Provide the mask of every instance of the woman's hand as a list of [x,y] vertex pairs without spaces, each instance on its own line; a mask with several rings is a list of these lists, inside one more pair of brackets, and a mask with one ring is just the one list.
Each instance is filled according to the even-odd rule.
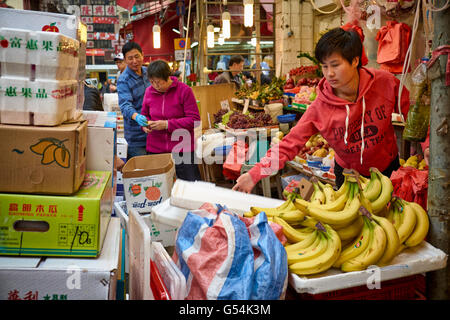
[[147,134],[149,134],[152,130],[147,127],[141,127],[143,131]]
[[249,173],[245,173],[238,178],[236,184],[232,189],[232,190],[239,191],[246,193],[251,193],[251,192],[255,185],[251,176]]
[[152,120],[148,121],[149,127],[152,130],[166,130],[168,127],[168,121],[166,120],[164,120],[150,121]]

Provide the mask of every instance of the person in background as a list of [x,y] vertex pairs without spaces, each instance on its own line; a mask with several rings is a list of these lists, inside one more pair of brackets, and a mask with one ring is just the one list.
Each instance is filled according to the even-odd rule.
[[84,87],[84,99],[83,110],[96,111],[104,111],[104,110],[101,98],[100,91],[94,86],[90,84],[85,81],[83,81]]
[[147,135],[140,127],[147,127],[147,119],[141,114],[142,104],[146,88],[151,85],[147,77],[147,68],[143,67],[143,56],[141,47],[136,42],[128,42],[123,47],[122,52],[124,56],[127,67],[123,73],[119,76],[117,87],[119,106],[124,119],[124,135],[128,145],[128,149],[127,160],[135,156],[146,155],[146,145]]
[[361,67],[362,43],[358,34],[352,30],[346,31],[340,28],[329,30],[320,38],[315,49],[315,57],[321,63],[324,76],[317,86],[318,94],[317,99],[311,104],[298,122],[283,139],[280,143],[269,149],[265,157],[250,170],[238,178],[233,190],[249,193],[259,180],[284,167],[285,162],[294,158],[312,135],[319,131],[335,152],[335,167],[336,185],[338,188],[344,183],[343,168],[354,169],[364,176],[370,176],[370,168],[375,167],[388,177],[400,167],[397,142],[391,119],[392,112],[396,112],[399,98],[405,120],[409,109],[409,92],[405,88],[398,98],[399,79],[385,71]]
[[168,153],[172,153],[175,162],[176,176],[180,179],[190,181],[201,180],[198,164],[194,160],[195,156],[194,141],[194,127],[200,120],[199,112],[195,97],[191,88],[171,75],[171,71],[169,66],[164,60],[156,60],[149,65],[147,73],[151,86],[146,89],[141,113],[148,121],[148,125],[142,128],[148,134],[147,139],[147,145],[146,149],[148,154]]
[[225,71],[214,79],[214,84],[229,83],[234,83],[237,91],[239,90],[242,84],[241,73],[243,69],[245,59],[239,55],[235,55],[230,58],[228,67],[229,71]]
[[116,82],[117,84],[120,74],[122,74],[128,65],[125,63],[123,53],[119,53],[115,56],[114,61],[118,69],[118,71],[116,74]]

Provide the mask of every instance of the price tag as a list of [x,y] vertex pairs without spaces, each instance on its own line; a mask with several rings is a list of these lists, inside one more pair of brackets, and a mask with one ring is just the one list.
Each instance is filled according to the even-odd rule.
[[250,101],[249,99],[245,99],[244,103],[243,114],[247,114],[246,113],[248,110],[249,105]]
[[224,100],[220,102],[221,106],[221,108],[225,110],[230,111],[230,108],[228,100]]

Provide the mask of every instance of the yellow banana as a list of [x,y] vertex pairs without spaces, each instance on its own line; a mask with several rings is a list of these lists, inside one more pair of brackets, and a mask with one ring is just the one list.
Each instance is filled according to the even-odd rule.
[[362,253],[367,247],[369,245],[370,239],[371,229],[373,228],[370,222],[367,218],[361,217],[363,221],[363,227],[361,231],[355,240],[345,247],[343,248],[339,258],[334,264],[333,267],[340,268],[342,264],[346,261],[355,257]]
[[351,240],[355,238],[361,231],[363,227],[364,223],[363,217],[361,216],[360,216],[356,218],[354,222],[347,226],[347,227],[339,229],[335,229],[339,236],[341,240],[342,241]]
[[290,211],[286,212],[282,212],[279,216],[281,218],[291,225],[299,222],[304,220],[305,214],[305,213],[295,208],[295,206],[294,205],[295,210]]
[[359,175],[359,180],[361,184],[363,191],[366,188],[370,181],[371,180],[361,175]]
[[286,252],[292,252],[305,248],[309,247],[315,240],[318,236],[318,231],[316,230],[310,229],[312,230],[307,237],[303,240],[302,241],[287,245],[285,248]]
[[308,233],[303,233],[298,231],[291,226],[283,219],[279,217],[275,216],[273,218],[275,223],[276,223],[283,227],[283,233],[289,241],[294,242],[298,242],[304,240],[308,235]]
[[338,225],[343,225],[348,224],[355,219],[358,215],[358,211],[361,203],[360,204],[359,194],[353,198],[348,207],[342,210],[338,211],[329,211],[313,207],[313,206],[307,208],[308,214],[321,222],[329,224]]
[[341,195],[348,192],[349,188],[349,183],[346,176],[344,177],[344,181],[343,183],[337,191],[335,191],[335,198],[337,198]]
[[385,250],[383,255],[380,259],[377,264],[381,266],[386,265],[396,256],[398,248],[401,244],[398,234],[395,228],[391,222],[387,219],[376,215],[372,215],[373,220],[383,228],[385,232],[387,238],[387,242]]
[[306,248],[295,251],[291,251],[287,252],[287,259],[288,265],[295,263],[312,259],[322,254],[327,248],[327,241],[321,241],[322,237],[323,237],[322,232],[318,231],[318,235],[316,239],[312,245]]
[[325,203],[327,204],[333,202],[335,199],[334,191],[331,185],[329,184],[323,184],[322,182],[318,181],[318,183],[321,189],[324,194],[325,198]]
[[325,251],[320,255],[312,259],[306,261],[302,261],[289,265],[289,271],[296,274],[301,275],[308,275],[320,273],[329,269],[339,257],[341,250],[341,242],[337,233],[329,226],[325,226],[327,231],[323,233],[324,236],[321,241],[327,241],[327,247]]
[[409,205],[414,211],[417,219],[415,227],[412,233],[406,240],[404,244],[409,247],[415,246],[421,243],[425,238],[428,232],[429,228],[429,221],[427,212],[422,208],[422,206],[414,202],[410,202]]
[[311,203],[324,204],[325,202],[325,195],[322,190],[321,190],[317,181],[312,181],[314,190],[313,194],[311,198]]
[[279,206],[274,208],[263,208],[254,206],[250,207],[250,211],[255,215],[256,215],[261,212],[265,212],[267,217],[272,216],[278,216],[283,212],[287,212],[293,210],[297,210],[293,202],[293,196],[289,196],[288,199]]
[[249,212],[244,212],[243,216],[246,217],[253,217],[254,215],[252,211],[247,211]]
[[396,255],[398,255],[404,250],[408,247],[407,246],[403,244],[401,244],[398,249],[396,253]]
[[372,201],[372,209],[374,214],[377,214],[379,212],[383,210],[383,209],[391,199],[393,190],[393,186],[391,181],[388,177],[383,175],[377,168],[376,170],[377,175],[380,179],[382,188],[379,196],[376,200]]
[[380,195],[382,188],[381,182],[376,172],[375,172],[371,170],[371,176],[370,181],[366,188],[363,190],[363,194],[369,201],[373,201],[377,199]]
[[400,208],[404,209],[400,212],[400,215],[402,215],[402,221],[398,229],[397,230],[399,236],[400,242],[401,243],[403,244],[405,240],[409,239],[408,238],[412,233],[415,227],[417,219],[416,213],[415,213],[414,209],[412,209],[410,205],[405,202],[401,202],[402,207]]
[[368,266],[376,264],[382,256],[385,250],[387,240],[386,235],[382,227],[373,221],[370,221],[373,227],[373,236],[366,250],[359,255],[353,258],[346,261],[341,265],[341,269],[343,272],[347,272],[365,270]]

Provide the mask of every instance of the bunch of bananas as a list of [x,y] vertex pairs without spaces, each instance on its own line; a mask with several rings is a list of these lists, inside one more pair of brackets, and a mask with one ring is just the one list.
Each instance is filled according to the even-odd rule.
[[395,228],[398,234],[400,243],[401,244],[398,249],[397,254],[407,247],[412,247],[421,243],[425,238],[429,229],[429,221],[427,213],[422,207],[422,206],[414,202],[409,202],[395,197],[392,202],[390,207],[386,215],[387,220],[391,222]]
[[332,267],[339,268],[344,272],[364,270],[371,265],[386,266],[405,248],[415,246],[421,243],[428,233],[429,223],[427,214],[420,205],[392,197],[393,186],[389,178],[385,176],[376,168],[370,168],[371,175],[370,179],[360,176],[356,171],[345,175],[344,184],[336,191],[328,184],[312,179],[314,191],[309,201],[302,199],[299,194],[294,192],[283,204],[276,208],[264,208],[252,207],[246,216],[252,216],[264,211],[271,220],[283,227],[283,232],[288,241],[285,247],[287,253],[289,270],[299,275],[308,275],[320,273]]
[[411,167],[415,168],[419,170],[423,170],[427,168],[427,165],[425,159],[420,160],[420,163],[419,161],[419,157],[416,155],[412,155],[414,156],[410,156],[406,161],[404,159],[400,159],[400,165],[404,167]]

